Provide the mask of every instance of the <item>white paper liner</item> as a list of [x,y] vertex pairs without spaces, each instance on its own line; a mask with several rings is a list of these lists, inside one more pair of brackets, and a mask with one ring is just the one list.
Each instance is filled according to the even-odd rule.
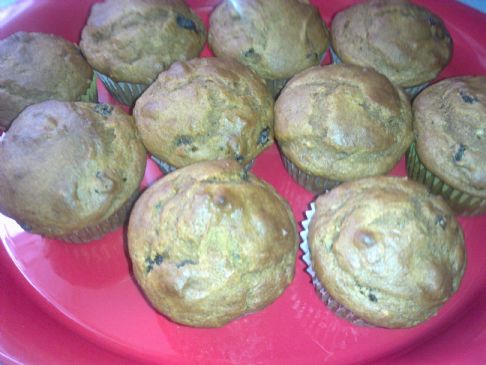
[[300,234],[302,240],[300,247],[303,252],[302,260],[303,259],[307,266],[306,271],[310,276],[317,294],[330,310],[340,317],[355,325],[361,326],[374,327],[373,326],[357,316],[347,308],[332,298],[329,293],[317,277],[314,269],[313,269],[311,252],[308,243],[308,228],[315,211],[315,201],[310,204],[310,209],[305,212],[305,218],[301,223],[303,229]]
[[[419,85],[410,87],[402,88],[405,92],[410,98],[413,98],[430,84],[428,82]],[[331,57],[333,65],[334,64],[341,64],[343,63],[339,56],[336,54],[332,47],[330,47]]]

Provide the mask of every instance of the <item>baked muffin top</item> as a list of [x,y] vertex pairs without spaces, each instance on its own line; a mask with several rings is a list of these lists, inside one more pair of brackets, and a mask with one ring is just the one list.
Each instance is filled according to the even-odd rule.
[[93,5],[87,23],[82,32],[80,46],[88,61],[95,69],[115,80],[136,83],[149,84],[156,78],[159,73],[169,67],[175,61],[183,61],[197,57],[203,48],[206,37],[206,32],[203,24],[199,17],[192,12],[182,0],[105,0],[104,2]]
[[0,128],[7,128],[10,124],[26,106],[50,99],[73,101],[79,100],[87,91],[93,78],[93,71],[75,45],[60,37],[51,34],[18,32],[0,41]]
[[319,64],[321,57],[328,47],[329,35],[327,28],[317,9],[307,1],[301,0],[256,0],[234,1],[225,0],[211,13],[208,41],[215,55],[234,58],[249,67],[262,77],[268,79],[286,79],[311,66]]
[[452,54],[453,42],[442,20],[436,15],[424,8],[405,0],[368,0],[348,8],[338,13],[333,19],[331,24],[333,49],[343,62],[363,66],[372,67],[388,77],[392,82],[403,87],[416,86],[434,79],[448,63]]
[[429,87],[419,94],[413,103],[414,121],[414,129],[416,136],[416,146],[418,155],[427,168],[450,185],[471,194],[486,197],[486,76],[467,76],[447,79],[441,81]]
[[184,62],[176,62],[166,71],[161,73],[158,78],[137,101],[133,113],[144,144],[153,155],[174,167],[181,167],[199,161],[232,158],[244,165],[248,163],[273,142],[273,100],[261,79],[249,69],[232,59],[212,58],[202,58]]
[[136,192],[145,170],[146,152],[137,134],[133,118],[118,108],[103,104],[76,102],[47,101],[27,107],[13,123],[0,142],[0,211],[15,220],[27,230],[49,236],[62,236],[81,229],[91,224],[108,218]]
[[387,173],[397,163],[412,141],[412,116],[410,103],[403,91],[388,81],[384,76],[369,68],[341,64],[321,67],[313,67],[293,77],[283,90],[275,105],[275,136],[284,155],[302,170],[308,173],[339,181],[353,180],[362,177]]
[[298,238],[293,214],[285,200],[279,196],[271,186],[246,171],[237,163],[231,160],[201,162],[178,170],[157,181],[142,194],[132,210],[128,228],[128,247],[135,276],[142,289],[154,307],[176,322],[188,325],[210,327],[220,326],[242,315],[260,309],[274,301],[293,279]]
[[384,327],[411,327],[431,317],[445,301],[457,290],[464,272],[466,260],[463,233],[451,210],[441,198],[430,194],[423,185],[402,178],[390,177],[376,177],[342,184],[316,200],[316,212],[310,221],[308,241],[313,265],[317,277],[334,299],[371,324]]

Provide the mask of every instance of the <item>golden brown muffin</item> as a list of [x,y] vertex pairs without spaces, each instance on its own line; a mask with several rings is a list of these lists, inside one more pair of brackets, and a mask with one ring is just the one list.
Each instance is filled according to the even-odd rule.
[[331,25],[332,35],[332,49],[343,62],[374,68],[379,72],[385,75],[394,83],[403,87],[412,87],[420,85],[434,79],[450,60],[452,53],[453,44],[450,35],[441,19],[430,11],[406,0],[368,0],[348,8],[340,12],[334,17]]
[[82,32],[80,46],[88,61],[98,73],[107,88],[118,100],[130,106],[143,90],[154,81],[160,72],[166,69],[175,61],[183,61],[197,57],[201,51],[206,39],[206,32],[202,22],[187,6],[183,0],[106,0],[101,3],[93,5],[87,23]]
[[317,9],[307,1],[291,0],[265,0],[231,1],[225,0],[211,14],[208,40],[211,48],[217,56],[221,56],[234,58],[252,69],[260,76],[269,82],[273,93],[276,94],[290,77],[307,68],[319,64],[321,59],[329,44],[329,32]]
[[398,328],[415,326],[432,316],[453,294],[458,288],[464,272],[466,260],[463,233],[451,210],[441,198],[428,193],[423,185],[402,178],[390,177],[374,177],[344,184],[319,197],[316,202],[316,211],[310,222],[308,234],[308,243],[318,291],[327,291],[333,299],[370,324],[381,327]]
[[147,149],[157,158],[176,168],[182,167],[201,160],[234,159],[243,165],[247,164],[266,148],[273,143],[273,100],[262,81],[249,69],[232,59],[210,58],[202,58],[172,65],[169,70],[161,73],[158,78],[137,101],[133,113],[143,141]]
[[60,37],[50,34],[18,32],[0,41],[0,128],[7,129],[11,123],[26,106],[50,99],[69,101],[77,101],[81,100],[97,102],[96,86],[91,68],[75,45]]
[[411,107],[408,99],[401,89],[395,86],[384,76],[369,68],[341,64],[311,68],[293,77],[282,92],[275,105],[275,137],[283,155],[284,162],[290,174],[301,184],[311,191],[319,193],[334,186],[343,181],[355,180],[362,177],[384,174],[391,170],[400,159],[412,141],[412,118]]
[[132,117],[118,108],[103,104],[76,102],[47,101],[27,107],[13,123],[0,142],[0,212],[14,219],[28,231],[73,242],[88,241],[99,237],[123,223],[138,191],[139,184],[144,174],[146,159],[146,152],[138,136]]
[[178,323],[200,327],[217,327],[245,314],[261,309],[273,302],[293,280],[298,239],[293,215],[288,205],[271,186],[246,171],[233,160],[202,162],[180,169],[158,181],[144,192],[136,203],[130,217],[128,229],[128,247],[135,277],[145,295],[156,309]]
[[410,149],[408,156],[408,172],[409,176],[427,185],[432,192],[442,195],[451,206],[456,213],[468,215],[486,213],[486,76],[469,76],[452,78],[441,81],[429,87],[417,96],[413,104],[413,109],[415,118],[414,127],[416,138],[415,146]]

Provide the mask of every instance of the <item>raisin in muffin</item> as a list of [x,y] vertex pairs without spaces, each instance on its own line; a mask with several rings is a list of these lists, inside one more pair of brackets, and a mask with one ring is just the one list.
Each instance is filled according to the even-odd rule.
[[242,1],[233,1],[225,0],[211,14],[208,40],[211,48],[217,56],[232,57],[249,67],[266,80],[272,93],[276,95],[290,77],[303,70],[319,63],[328,46],[329,36],[328,30],[317,9],[307,1],[291,0],[276,0],[260,1],[256,0]]
[[293,279],[298,239],[293,215],[288,205],[271,186],[246,171],[237,162],[230,160],[200,162],[180,169],[159,180],[145,191],[135,205],[130,217],[128,229],[128,247],[135,277],[142,290],[155,308],[175,322],[196,327],[214,327],[221,326],[238,317],[263,308],[271,303],[280,295]]
[[449,63],[452,54],[453,42],[442,20],[429,10],[405,0],[369,0],[357,4],[340,12],[333,18],[331,26],[332,32],[332,50],[339,61],[373,68],[386,76],[394,83],[405,88],[410,95],[415,95],[424,87],[426,83],[436,78],[440,71]]
[[74,242],[90,241],[121,225],[124,221],[133,202],[138,193],[139,185],[144,174],[146,159],[146,152],[137,134],[133,118],[120,109],[104,104],[77,102],[46,101],[26,108],[13,123],[0,142],[0,212],[14,219],[26,230],[46,236]]
[[60,37],[50,34],[21,32],[17,32],[0,41],[0,128],[7,129],[11,123],[26,106],[50,99],[69,101],[90,101],[97,102],[97,96],[95,78],[91,68],[75,45]]
[[310,191],[318,193],[331,188],[343,181],[355,180],[364,177],[386,174],[395,166],[407,149],[413,139],[411,106],[407,97],[401,89],[395,86],[384,76],[369,68],[341,64],[311,68],[297,75],[289,81],[276,102],[275,111],[275,137],[281,150],[284,163],[291,176]]
[[394,177],[373,177],[343,184],[317,199],[314,214],[309,224],[307,241],[310,252],[311,274],[317,290],[323,301],[345,318],[354,322],[360,319],[371,325],[392,328],[399,328],[415,326],[433,316],[438,310],[458,289],[465,269],[466,259],[463,233],[452,212],[443,199],[428,193],[424,186],[413,181]]
[[408,175],[413,178],[425,184],[431,191],[444,197],[456,213],[469,215],[486,213],[486,76],[467,76],[447,79],[441,81],[429,87],[419,94],[413,103],[414,119],[414,129],[416,137],[416,142],[409,151],[407,161]]
[[203,48],[206,38],[206,32],[201,19],[189,9],[183,0],[105,0],[104,2],[93,5],[87,23],[82,32],[80,46],[87,59],[112,95],[124,104],[131,105],[147,86],[154,81],[159,73],[168,68],[174,61],[183,61],[197,57]]
[[198,161],[233,158],[245,166],[273,142],[273,99],[260,78],[243,65],[232,59],[212,58],[202,58],[184,62],[178,62],[172,65],[169,70],[161,73],[158,78],[137,101],[133,113],[143,141],[147,149],[159,160],[163,162],[162,168],[166,171],[185,166]]

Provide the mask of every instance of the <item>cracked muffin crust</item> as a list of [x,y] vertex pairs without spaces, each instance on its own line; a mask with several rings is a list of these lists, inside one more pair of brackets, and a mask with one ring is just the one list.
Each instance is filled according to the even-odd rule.
[[135,277],[145,295],[156,309],[178,323],[200,327],[217,327],[243,315],[263,308],[273,302],[293,280],[298,238],[293,214],[285,200],[279,196],[271,186],[246,171],[235,161],[223,160],[198,163],[178,170],[158,181],[144,192],[136,203],[130,217],[128,229],[128,247]]
[[301,0],[247,0],[243,1],[224,1],[211,13],[208,41],[215,55],[234,58],[246,65],[271,84],[275,84],[274,95],[284,85],[285,81],[297,73],[311,66],[318,65],[328,46],[329,40],[329,32],[317,9],[307,1]]
[[283,90],[275,106],[275,137],[281,150],[285,164],[291,175],[309,190],[319,193],[334,186],[343,181],[355,180],[362,177],[384,174],[390,171],[400,159],[412,141],[412,116],[410,102],[401,89],[395,86],[384,76],[369,68],[341,64],[311,68],[293,77]]
[[50,99],[69,101],[78,101],[86,97],[85,101],[97,102],[96,88],[95,84],[90,95],[86,95],[93,81],[93,71],[76,46],[61,37],[50,34],[21,32],[17,32],[0,41],[0,128],[7,129],[11,123],[25,107]]
[[313,268],[318,281],[329,293],[333,299],[370,324],[381,327],[398,328],[415,326],[432,316],[457,291],[464,272],[466,261],[463,233],[452,212],[443,199],[429,193],[422,184],[396,177],[374,177],[344,184],[317,198],[316,211],[309,224],[308,241]]
[[414,130],[416,137],[415,146],[409,152],[408,172],[410,176],[426,184],[433,192],[442,194],[457,213],[466,214],[478,214],[486,212],[486,76],[467,76],[451,78],[443,80],[429,87],[419,94],[413,103],[414,119]]
[[27,107],[13,123],[0,142],[0,212],[14,219],[27,231],[74,242],[93,240],[121,225],[127,216],[131,204],[138,193],[139,185],[144,174],[146,161],[146,152],[137,134],[133,118],[118,108],[109,105],[79,102],[48,101]]
[[133,113],[143,141],[146,147],[155,157],[176,168],[182,167],[201,160],[234,159],[245,166],[273,142],[273,100],[261,79],[248,68],[232,59],[212,58],[202,58],[173,64],[167,71],[161,73],[158,78],[137,101]]
[[420,85],[434,79],[449,62],[452,55],[453,42],[442,20],[427,9],[405,0],[368,0],[350,7],[338,13],[333,19],[331,25],[331,41],[333,50],[343,62],[374,68],[386,76],[394,83],[402,87],[411,87]]

